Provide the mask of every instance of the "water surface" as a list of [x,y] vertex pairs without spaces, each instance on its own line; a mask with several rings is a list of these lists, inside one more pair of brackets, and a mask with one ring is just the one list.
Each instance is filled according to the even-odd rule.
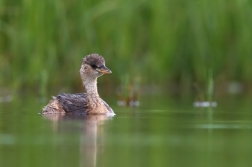
[[34,166],[38,167],[51,166],[71,167],[76,166],[87,167],[98,166],[119,167],[160,166],[192,166],[221,167],[226,166],[230,167],[235,166],[252,166],[252,117],[249,100],[247,99],[235,102],[222,100],[216,108],[197,108],[193,107],[193,101],[182,100],[174,100],[164,97],[148,99],[148,100],[142,99],[140,107],[136,108],[118,107],[113,100],[107,102],[113,107],[117,115],[112,118],[101,116],[91,116],[87,117],[55,115],[45,116],[37,114],[45,103],[41,103],[38,99],[33,99],[14,100],[8,103],[0,103],[0,166],[17,167],[21,167]]

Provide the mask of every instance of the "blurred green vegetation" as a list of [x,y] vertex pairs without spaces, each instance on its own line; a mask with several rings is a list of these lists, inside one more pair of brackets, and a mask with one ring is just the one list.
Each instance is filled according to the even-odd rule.
[[112,75],[100,78],[100,82],[110,86],[114,86],[120,84],[122,76],[130,76],[134,78],[141,78],[142,85],[166,85],[173,82],[181,88],[188,88],[195,82],[204,85],[209,81],[208,74],[210,69],[214,81],[217,86],[229,81],[237,81],[251,86],[252,80],[252,49],[251,45],[252,37],[252,0],[223,0],[219,1],[213,0],[192,1],[184,0],[157,0],[153,1],[141,0],[137,1],[133,0],[87,0],[83,1],[75,0],[45,0],[41,1],[29,0],[0,0],[0,87],[6,87],[13,90],[26,91],[33,91],[43,94],[48,91],[62,89],[83,90],[79,76],[79,70],[81,62],[81,58],[90,53],[99,53],[105,57],[107,66],[113,71]]

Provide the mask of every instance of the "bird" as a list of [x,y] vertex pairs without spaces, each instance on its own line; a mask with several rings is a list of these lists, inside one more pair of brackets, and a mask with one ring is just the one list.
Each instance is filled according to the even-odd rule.
[[80,74],[82,81],[84,87],[87,93],[77,93],[73,94],[65,93],[60,94],[55,97],[53,96],[51,101],[43,108],[41,114],[88,114],[88,115],[92,114],[96,115],[101,114],[105,115],[114,116],[115,114],[111,107],[102,99],[100,97],[98,93],[97,86],[97,78],[105,74],[110,74],[113,72],[105,66],[105,61],[103,57],[97,53],[93,53],[88,55],[83,58],[80,70]]

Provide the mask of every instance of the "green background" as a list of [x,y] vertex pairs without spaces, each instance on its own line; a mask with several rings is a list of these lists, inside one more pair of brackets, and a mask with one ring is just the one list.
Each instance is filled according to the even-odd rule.
[[223,84],[233,81],[240,82],[251,94],[252,72],[252,49],[251,45],[252,37],[252,2],[248,0],[203,0],[199,1],[177,0],[157,0],[153,1],[141,0],[109,0],[95,1],[87,0],[83,1],[75,0],[45,0],[41,1],[29,0],[0,0],[0,86],[8,90],[22,92],[30,91],[42,95],[53,94],[62,91],[75,91],[79,92],[83,90],[79,76],[79,70],[82,58],[86,55],[92,53],[98,53],[105,57],[107,66],[113,71],[112,75],[104,77],[99,81],[103,88],[112,88],[121,84],[133,83],[137,81],[138,85],[177,85],[179,91],[186,92],[190,91],[192,85],[196,83],[204,88],[209,82],[209,78],[213,80],[216,89],[221,88]]

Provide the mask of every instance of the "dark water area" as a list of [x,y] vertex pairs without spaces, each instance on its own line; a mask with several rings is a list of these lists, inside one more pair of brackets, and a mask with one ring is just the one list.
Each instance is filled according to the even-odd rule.
[[119,107],[113,99],[107,101],[115,111],[116,116],[112,117],[98,116],[88,116],[88,117],[56,115],[51,115],[45,116],[38,114],[45,103],[35,98],[26,98],[14,99],[12,102],[0,103],[0,166],[18,167],[37,166],[35,167],[54,166],[68,167],[79,166],[83,167],[104,166],[112,167],[147,166],[192,166],[221,167],[226,166],[230,167],[235,166],[252,166],[252,124],[251,101],[249,98],[224,98],[217,101],[217,107],[209,108],[197,108],[193,106],[193,100],[184,99],[180,100],[166,97],[153,97],[151,98],[142,98],[140,102],[140,106],[136,108]]

